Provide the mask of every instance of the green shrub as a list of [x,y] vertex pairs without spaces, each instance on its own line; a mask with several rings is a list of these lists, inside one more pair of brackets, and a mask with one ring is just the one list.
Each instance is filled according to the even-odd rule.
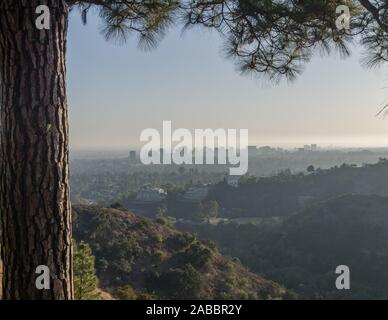
[[115,296],[121,300],[136,300],[138,297],[135,291],[131,286],[127,285],[127,286],[117,288],[115,292]]
[[99,299],[99,294],[97,291],[98,283],[98,279],[96,275],[95,264],[95,259],[92,253],[90,246],[86,243],[81,241],[78,245],[74,239],[73,244],[73,255],[74,277],[74,287],[75,299],[80,300],[94,300]]

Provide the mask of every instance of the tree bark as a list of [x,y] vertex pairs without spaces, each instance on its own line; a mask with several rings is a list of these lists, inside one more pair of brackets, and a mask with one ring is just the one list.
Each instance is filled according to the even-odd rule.
[[[0,173],[0,204],[3,271],[3,299],[72,299],[71,216],[68,175],[68,117],[65,80],[66,72],[65,62],[68,9],[66,2],[62,0],[1,0],[0,5]],[[50,28],[46,30],[39,30],[34,23],[39,16],[35,11],[38,5],[47,5],[50,10]],[[36,268],[40,265],[46,265],[50,270],[50,289],[37,289],[35,283],[37,277]]]

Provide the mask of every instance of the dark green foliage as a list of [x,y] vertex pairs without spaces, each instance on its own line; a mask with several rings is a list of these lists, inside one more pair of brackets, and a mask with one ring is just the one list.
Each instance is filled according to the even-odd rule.
[[177,268],[171,268],[167,271],[159,275],[154,274],[148,279],[149,289],[157,294],[163,298],[178,299],[201,299],[201,281],[200,276],[197,270],[189,263]]
[[218,201],[210,200],[208,201],[206,201],[203,206],[201,216],[204,218],[216,218],[218,215],[219,206],[217,202]]
[[122,204],[118,202],[115,202],[111,204],[110,207],[115,209],[119,209],[124,207],[123,206]]
[[210,260],[212,255],[212,251],[207,247],[197,242],[191,244],[189,248],[182,252],[178,255],[178,259],[184,263],[188,263],[197,268],[201,268],[205,267]]
[[98,279],[96,275],[95,265],[95,259],[92,253],[90,246],[86,243],[82,241],[78,244],[73,240],[73,254],[74,276],[74,285],[75,299],[82,300],[93,300],[99,298],[99,294],[97,291],[98,283]]
[[156,219],[156,222],[162,225],[167,225],[168,223],[167,219],[163,217],[160,217]]
[[344,194],[351,194],[370,195],[375,194],[388,197],[388,162],[382,159],[378,163],[361,167],[357,167],[345,164],[340,167],[335,167],[324,170],[316,169],[314,173],[309,175],[293,174],[284,171],[274,176],[259,179],[256,181],[245,182],[245,177],[238,188],[232,188],[224,183],[220,183],[215,186],[208,198],[217,201],[221,208],[219,216],[227,218],[244,217],[280,217],[289,216],[303,207],[299,199],[307,196],[312,198],[309,202],[316,203],[329,198]]
[[114,239],[110,241],[104,246],[100,249],[104,251],[104,257],[107,261],[111,261],[109,265],[114,270],[119,273],[123,272],[126,273],[131,271],[131,265],[135,259],[139,257],[143,252],[143,250],[137,242],[136,240],[129,238],[125,239]]
[[127,285],[127,286],[117,288],[115,291],[115,296],[121,300],[135,300],[137,299],[137,295],[135,291],[131,286]]
[[[209,28],[215,28],[225,35],[225,50],[227,55],[236,59],[242,73],[251,72],[264,73],[271,79],[277,80],[282,77],[292,79],[301,72],[303,65],[311,59],[312,55],[318,51],[328,53],[334,49],[344,56],[350,55],[349,45],[354,40],[360,40],[368,52],[367,63],[372,65],[388,61],[387,43],[388,39],[388,24],[387,14],[381,16],[378,9],[388,5],[386,0],[367,1],[339,0],[269,1],[243,0],[228,0],[214,1],[201,0],[197,1],[187,1],[189,8],[186,15],[187,26],[200,24]],[[339,16],[335,9],[340,5],[345,5],[350,8],[351,20],[350,30],[336,28],[336,21]]]
[[[180,227],[197,233],[199,237],[211,239],[224,249],[224,253],[239,257],[242,262],[255,272],[282,284],[307,298],[344,299],[386,299],[388,295],[386,284],[388,280],[387,266],[388,262],[388,197],[347,195],[322,202],[293,215],[280,224],[256,226],[252,225],[221,224],[217,226],[203,225],[181,225]],[[335,286],[335,267],[343,264],[349,266],[351,273],[351,290],[337,290]]]
[[96,264],[98,269],[102,271],[102,272],[106,271],[109,265],[108,261],[104,258],[102,258],[98,260]]
[[157,300],[157,297],[154,295],[147,293],[141,293],[137,295],[137,300]]
[[167,27],[172,23],[172,13],[177,7],[177,1],[173,0],[126,1],[126,0],[119,1],[115,0],[85,0],[81,1],[71,0],[67,1],[72,4],[78,4],[83,22],[87,23],[87,14],[92,7],[98,8],[100,17],[102,20],[102,26],[101,31],[107,40],[113,40],[119,43],[123,43],[127,41],[129,36],[133,33],[138,34],[139,46],[146,49],[154,47],[163,36]]
[[[74,206],[74,235],[77,240],[89,243],[96,257],[96,266],[101,288],[107,289],[121,299],[148,299],[161,298],[170,299],[174,298],[185,299],[211,299],[217,296],[222,291],[219,287],[224,286],[223,279],[235,279],[233,287],[228,289],[228,294],[219,297],[229,298],[250,297],[265,298],[268,287],[272,287],[274,294],[278,299],[286,295],[286,289],[249,272],[240,264],[222,256],[214,245],[210,246],[197,240],[193,234],[178,232],[171,226],[135,216],[131,212],[121,209],[106,208],[95,206]],[[230,268],[223,268],[227,263]]]
[[195,238],[192,234],[185,232],[183,233],[178,233],[173,237],[170,238],[169,241],[170,246],[175,250],[182,250],[186,248],[192,244],[195,239]]

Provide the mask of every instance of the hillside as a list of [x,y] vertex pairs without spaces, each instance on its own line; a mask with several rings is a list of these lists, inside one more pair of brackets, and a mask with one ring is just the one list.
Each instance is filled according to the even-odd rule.
[[239,188],[229,187],[226,183],[220,183],[214,187],[207,200],[215,200],[221,208],[220,213],[221,217],[260,217],[287,216],[302,208],[307,204],[316,203],[331,197],[347,194],[372,195],[388,196],[388,160],[382,158],[376,164],[359,167],[345,164],[324,170],[317,169],[307,174],[292,174],[286,170],[274,176],[258,178],[249,177],[242,179]]
[[292,298],[292,294],[274,282],[266,280],[250,272],[237,261],[221,255],[212,243],[205,243],[197,240],[192,234],[179,232],[170,226],[166,219],[161,219],[154,221],[136,216],[132,213],[124,209],[109,209],[98,206],[82,206],[73,207],[74,215],[73,230],[75,240],[88,242],[96,258],[96,267],[101,287],[114,294],[118,293],[123,297],[131,298],[133,290],[139,298],[186,299],[273,299]]
[[[255,226],[251,225],[221,224],[217,226],[203,225],[183,225],[177,226],[189,231],[196,232],[201,238],[214,240],[224,253],[235,256],[257,273],[272,279],[294,290],[298,293],[309,298],[325,298],[346,299],[350,298],[375,299],[388,299],[388,293],[388,198],[378,196],[346,195],[320,202],[287,218],[279,225]],[[338,291],[334,286],[336,275],[334,271],[337,265],[346,265],[350,268],[351,276],[351,290],[345,291]]]

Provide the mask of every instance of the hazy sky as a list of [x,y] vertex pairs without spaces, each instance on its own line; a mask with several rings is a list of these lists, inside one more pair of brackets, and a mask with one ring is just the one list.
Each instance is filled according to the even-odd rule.
[[105,40],[99,32],[99,19],[90,16],[87,27],[82,25],[78,12],[71,16],[68,40],[68,88],[70,115],[71,145],[72,149],[114,149],[140,146],[139,138],[141,130],[148,128],[161,129],[163,120],[171,120],[174,128],[224,128],[249,129],[249,144],[292,147],[307,143],[316,143],[327,146],[388,146],[388,117],[384,119],[375,116],[388,96],[388,68],[369,70],[360,66],[360,55],[356,49],[351,58],[343,60],[338,57],[316,57],[306,68],[305,72],[294,82],[274,85],[260,79],[239,75],[232,61],[224,58],[222,52],[222,42],[218,34],[201,29],[190,30],[181,35],[181,26],[171,30],[155,51],[147,52],[138,49],[135,35],[124,47]]

